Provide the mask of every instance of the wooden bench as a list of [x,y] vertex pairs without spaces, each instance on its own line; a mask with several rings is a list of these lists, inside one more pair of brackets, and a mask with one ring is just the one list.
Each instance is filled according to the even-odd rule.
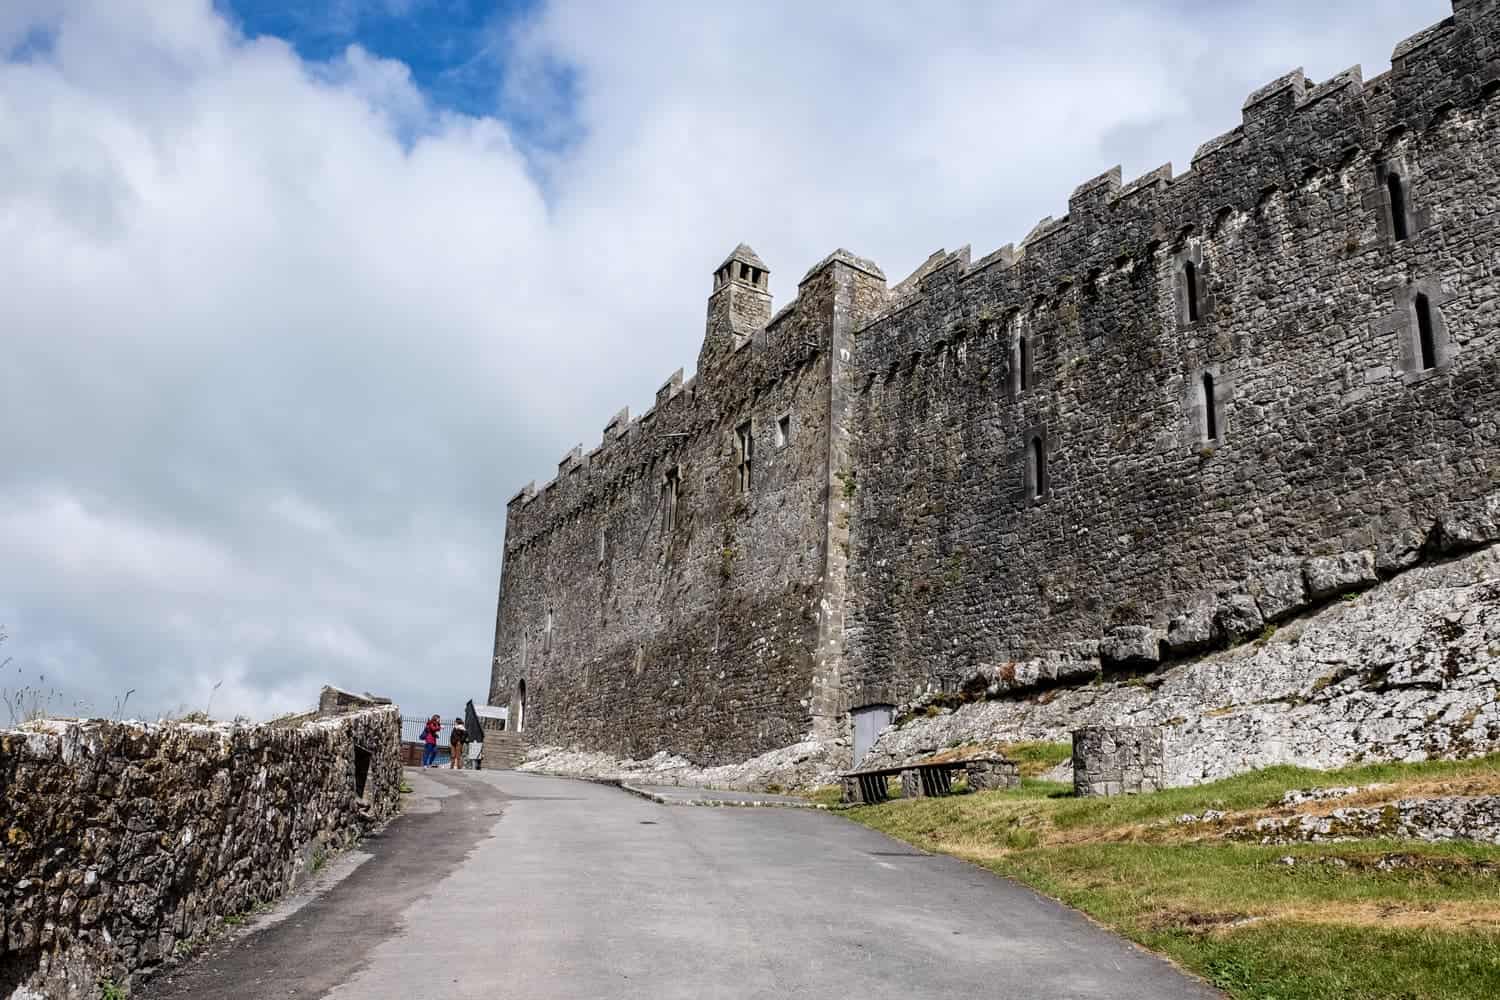
[[953,771],[964,770],[972,790],[986,790],[1019,786],[1018,765],[1004,758],[994,756],[939,761],[928,759],[890,767],[865,769],[846,772],[841,775],[842,801],[846,804],[875,804],[889,800],[889,778],[900,775],[903,798],[934,797],[951,794]]

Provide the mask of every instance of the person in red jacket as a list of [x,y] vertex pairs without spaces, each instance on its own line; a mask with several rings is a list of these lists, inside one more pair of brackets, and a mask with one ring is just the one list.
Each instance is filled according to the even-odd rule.
[[442,727],[439,715],[433,714],[426,723],[422,736],[424,746],[422,762],[422,767],[427,768],[433,766],[436,758],[439,734]]

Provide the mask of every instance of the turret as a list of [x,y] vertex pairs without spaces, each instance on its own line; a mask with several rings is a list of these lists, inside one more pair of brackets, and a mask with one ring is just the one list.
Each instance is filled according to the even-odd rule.
[[740,243],[714,272],[712,290],[708,303],[705,338],[697,369],[704,372],[713,358],[736,350],[767,325],[772,315],[772,302],[769,290],[769,268],[748,245]]

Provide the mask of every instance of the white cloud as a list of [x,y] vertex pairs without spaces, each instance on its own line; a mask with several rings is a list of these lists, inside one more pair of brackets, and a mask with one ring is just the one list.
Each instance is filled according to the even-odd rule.
[[[874,257],[896,278],[939,246],[974,242],[976,254],[1021,237],[1041,215],[1063,213],[1072,186],[1121,160],[1128,176],[1174,158],[1236,123],[1243,94],[1298,63],[1322,77],[1362,59],[1373,76],[1398,38],[1445,15],[1444,0],[1245,5],[958,3],[919,9],[894,5],[551,4],[521,31],[496,31],[490,52],[511,70],[495,89],[522,130],[433,107],[403,66],[355,46],[329,64],[308,65],[277,39],[244,40],[205,0],[23,0],[0,8],[0,47],[45,34],[53,44],[0,66],[0,454],[0,619],[11,627],[6,651],[104,709],[128,687],[138,708],[200,707],[216,682],[215,711],[269,714],[309,705],[322,681],[394,695],[419,715],[485,694],[505,499],[577,441],[593,444],[605,419],[626,402],[638,410],[668,373],[696,357],[710,269],[742,238],[769,260],[781,302],[806,267],[839,244]],[[560,74],[574,82],[575,105],[551,88]]]

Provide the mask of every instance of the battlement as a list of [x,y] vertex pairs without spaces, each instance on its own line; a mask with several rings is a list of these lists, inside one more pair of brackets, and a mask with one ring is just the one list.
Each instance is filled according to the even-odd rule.
[[[1354,148],[1378,152],[1394,133],[1428,127],[1449,108],[1474,102],[1500,85],[1500,0],[1453,0],[1454,15],[1395,45],[1390,72],[1366,82],[1358,65],[1312,85],[1298,67],[1251,92],[1242,104],[1241,123],[1201,144],[1193,154],[1190,172],[1174,176],[1170,162],[1123,184],[1119,165],[1079,184],[1068,199],[1068,213],[1060,218],[1045,215],[1014,248],[1010,243],[970,264],[967,253],[934,252],[910,277],[893,287],[886,309],[868,325],[873,328],[951,282],[977,279],[981,274],[1017,268],[1054,270],[1060,279],[1076,271],[1106,266],[1121,250],[1209,231],[1222,212],[1251,212],[1269,192],[1292,190],[1321,170],[1336,169]],[[891,345],[888,351],[866,343],[866,356],[906,354],[907,345]]]
[[[634,418],[625,406],[604,425],[599,444],[586,452],[581,444],[570,449],[558,462],[556,476],[539,487],[530,483],[507,501],[509,547],[527,544],[526,539],[537,531],[549,530],[559,512],[590,509],[619,488],[622,478],[638,477],[687,441],[701,437],[716,416],[702,409],[696,394],[702,380],[713,382],[715,399],[764,394],[827,348],[827,321],[815,287],[830,268],[843,267],[879,281],[883,293],[884,273],[872,262],[840,247],[809,268],[799,283],[797,297],[753,328],[742,324],[748,314],[736,314],[734,304],[724,305],[726,297],[742,293],[768,303],[768,266],[748,245],[740,243],[714,271],[704,352],[700,357],[700,370],[689,378],[679,367],[656,389],[652,404]],[[726,351],[714,353],[708,349],[727,310],[733,335]]]

